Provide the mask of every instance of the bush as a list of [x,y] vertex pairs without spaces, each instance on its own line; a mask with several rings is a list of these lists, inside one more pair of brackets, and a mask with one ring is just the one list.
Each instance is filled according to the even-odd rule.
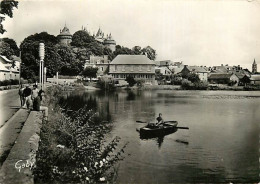
[[18,85],[19,84],[19,80],[15,79],[13,79],[15,80],[11,79],[11,85]]
[[188,90],[193,88],[194,84],[193,86],[192,82],[186,79],[183,79],[181,83],[181,88],[184,89]]
[[106,183],[112,183],[115,172],[112,171],[117,161],[123,159],[122,153],[123,154],[126,144],[123,145],[121,149],[118,146],[120,138],[116,137],[109,143],[104,144],[105,140],[105,135],[111,130],[112,124],[107,121],[102,121],[104,119],[86,106],[76,111],[62,109],[58,104],[59,100],[64,93],[60,87],[56,86],[47,90],[49,109],[53,109],[53,110],[49,117],[49,122],[43,122],[41,134],[41,140],[37,156],[37,166],[34,171],[35,183],[98,183],[103,180]]
[[195,85],[195,89],[200,90],[206,90],[208,87],[208,82],[204,81],[201,81],[197,82],[193,85]]
[[1,86],[6,86],[11,85],[11,80],[5,80],[1,81]]
[[135,80],[132,76],[127,76],[125,81],[127,81],[130,87],[134,86],[137,82]]

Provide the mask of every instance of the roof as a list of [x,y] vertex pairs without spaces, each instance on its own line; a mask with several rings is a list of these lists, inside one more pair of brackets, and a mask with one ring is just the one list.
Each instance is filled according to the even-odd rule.
[[215,71],[217,73],[227,73],[228,70],[227,69],[225,66],[214,66],[212,67],[213,71]]
[[[7,56],[0,55],[1,58],[7,63],[12,63],[12,61],[7,58],[5,57]],[[4,64],[5,64],[5,63],[4,62]]]
[[207,73],[206,69],[204,67],[194,66],[187,66],[188,69],[192,72],[205,73]]
[[66,26],[65,24],[65,26],[61,32],[58,36],[72,36],[69,31],[69,30]]
[[136,64],[141,65],[139,64],[144,65],[154,65],[156,64],[144,55],[118,55],[117,57],[113,59],[113,61],[109,64]]
[[256,81],[260,81],[260,75],[251,75],[250,80]]
[[181,67],[175,68],[172,69],[172,70],[174,73],[175,74],[181,73],[182,69],[183,71],[184,66]]
[[233,73],[240,79],[241,79],[245,76],[247,75],[241,73],[235,72],[237,73]]
[[21,58],[14,55],[11,56],[13,61],[16,61],[21,62]]
[[211,73],[208,77],[208,79],[228,79],[234,74],[227,74],[215,73]]

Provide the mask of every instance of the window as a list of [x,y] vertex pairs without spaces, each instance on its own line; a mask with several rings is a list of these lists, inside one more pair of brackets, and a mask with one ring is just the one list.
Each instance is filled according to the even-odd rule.
[[143,66],[139,65],[139,71],[142,71],[142,67]]

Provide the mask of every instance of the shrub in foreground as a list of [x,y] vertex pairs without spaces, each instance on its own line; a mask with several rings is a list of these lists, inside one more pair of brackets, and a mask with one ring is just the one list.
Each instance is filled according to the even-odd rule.
[[[122,145],[121,149],[117,148],[120,138],[116,136],[111,142],[107,143],[105,140],[105,136],[111,129],[112,123],[105,121],[93,111],[88,109],[87,106],[71,113],[71,110],[62,110],[57,104],[54,96],[50,96],[51,100],[50,107],[54,108],[55,113],[48,123],[44,122],[41,134],[41,140],[38,154],[37,155],[37,166],[35,170],[35,179],[36,183],[86,183],[109,182],[113,181],[114,173],[114,167],[117,162],[123,158],[122,154],[126,145]],[[57,93],[59,90],[52,89],[50,93]]]

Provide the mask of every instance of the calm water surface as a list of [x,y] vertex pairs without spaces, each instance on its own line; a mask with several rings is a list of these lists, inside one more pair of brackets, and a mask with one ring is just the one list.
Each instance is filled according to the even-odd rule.
[[[117,183],[162,183],[185,182],[259,182],[259,134],[260,130],[259,126],[260,118],[260,92],[230,91],[176,91],[158,90],[156,91],[141,91],[129,92],[125,91],[108,94],[103,94],[100,92],[82,92],[74,93],[68,97],[69,103],[73,104],[78,107],[86,103],[90,99],[97,103],[97,108],[106,112],[108,117],[112,119],[113,123],[113,128],[107,138],[110,139],[116,136],[120,136],[122,145],[127,142],[129,143],[126,149],[125,159],[120,162]],[[177,120],[180,126],[186,126],[190,128],[189,130],[179,130],[172,134],[163,137],[143,140],[139,139],[139,133],[135,130],[145,125],[136,123],[136,120],[147,121],[154,121],[160,111],[163,115],[164,120]]]

